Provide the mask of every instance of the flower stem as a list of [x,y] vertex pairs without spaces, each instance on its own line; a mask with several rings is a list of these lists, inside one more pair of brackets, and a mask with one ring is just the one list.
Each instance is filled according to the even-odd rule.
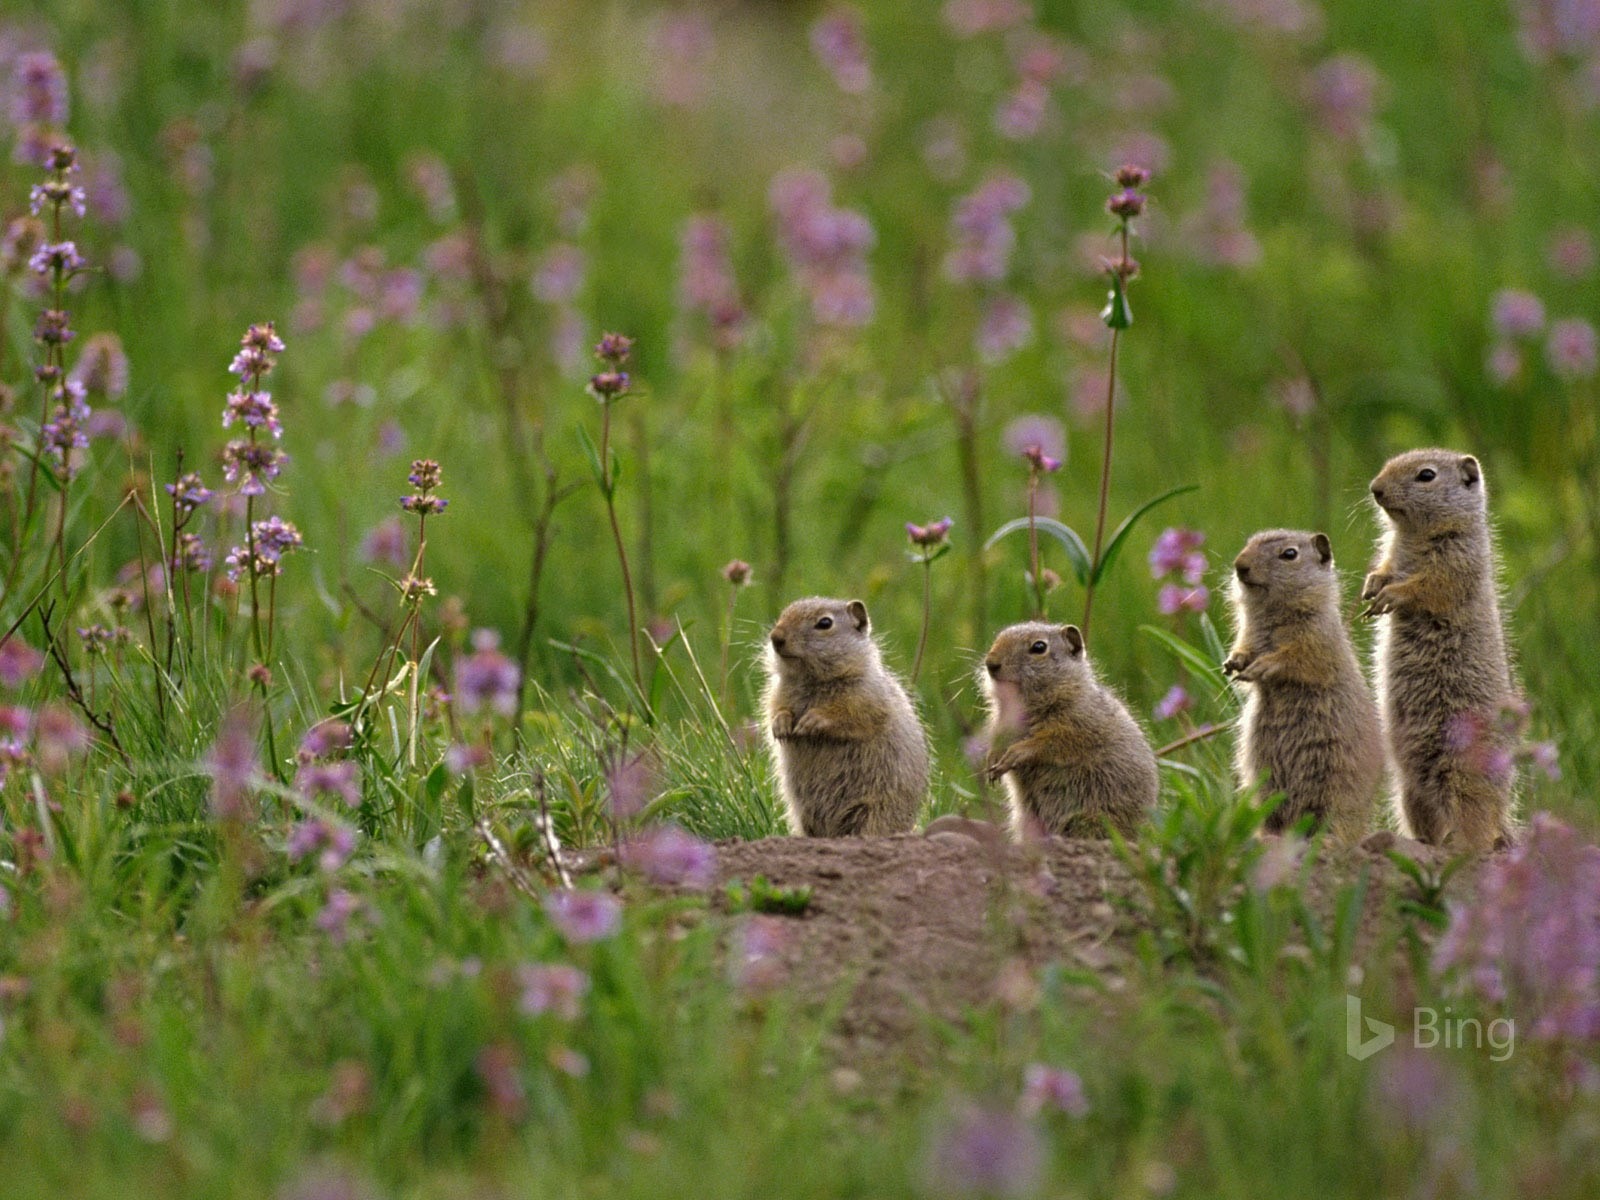
[[912,684],[915,685],[919,677],[928,635],[931,618],[931,560],[925,553],[922,559],[924,570],[923,618],[911,679]]
[[1041,567],[1036,522],[1038,474],[1037,468],[1032,468],[1029,475],[1028,494],[1029,506],[1029,542],[1031,573],[1035,594],[1035,619],[1042,619],[1045,614],[1045,593]]
[[[1096,578],[1099,573],[1108,506],[1109,488],[1113,458],[1116,368],[1120,329],[1112,326],[1107,373],[1107,391],[1105,407],[1105,430],[1095,538],[1089,576],[1085,590],[1085,605],[1082,626],[1083,637],[1088,640]],[[1121,231],[1121,261],[1114,269],[1120,270],[1128,261],[1128,223],[1123,221]]]
[[628,638],[634,680],[642,700],[645,696],[638,645],[636,609],[633,584],[625,546],[616,512],[609,446],[611,419],[611,402],[602,405],[602,434],[600,454],[603,487],[610,525],[618,555],[628,614]]

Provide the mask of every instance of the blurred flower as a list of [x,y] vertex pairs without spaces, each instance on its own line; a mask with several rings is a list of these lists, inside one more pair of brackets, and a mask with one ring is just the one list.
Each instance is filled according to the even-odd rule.
[[1027,414],[1013,420],[1007,424],[1002,435],[1002,442],[1008,453],[1025,458],[1031,448],[1036,448],[1048,457],[1057,460],[1064,460],[1066,456],[1066,441],[1065,432],[1061,422],[1052,417],[1035,414]]
[[1033,16],[1032,5],[1023,0],[947,0],[942,7],[943,19],[956,37],[966,39],[990,32],[1004,31],[1026,22]]
[[1204,531],[1169,526],[1156,538],[1148,557],[1152,577],[1158,579],[1181,570],[1189,584],[1197,584],[1205,569],[1206,559],[1198,551],[1205,541]]
[[782,983],[787,973],[783,958],[791,939],[791,927],[783,918],[760,914],[752,914],[745,917],[734,934],[728,961],[729,974],[735,986],[747,992],[756,993],[770,991]]
[[1521,375],[1524,364],[1522,351],[1516,346],[1508,342],[1496,342],[1488,351],[1485,361],[1485,370],[1490,381],[1499,386],[1506,386],[1512,383]]
[[585,255],[578,247],[565,243],[556,243],[545,250],[537,262],[530,283],[530,289],[536,298],[547,304],[564,305],[575,302],[584,284],[586,265]]
[[1015,89],[1002,99],[994,114],[994,128],[1001,136],[1013,141],[1025,141],[1037,135],[1042,127],[1049,110],[1050,90],[1042,80],[1023,78]]
[[953,525],[953,519],[948,516],[937,521],[931,522],[925,526],[907,523],[905,528],[908,538],[913,545],[929,550],[936,548],[944,544]]
[[1076,1072],[1033,1062],[1025,1069],[1020,1108],[1025,1115],[1035,1115],[1048,1109],[1079,1118],[1086,1116],[1089,1108],[1082,1081]]
[[41,772],[48,776],[58,775],[91,746],[89,730],[71,710],[59,704],[48,704],[35,714],[33,731],[35,760]]
[[1192,706],[1192,699],[1186,689],[1180,684],[1174,684],[1156,705],[1153,711],[1154,718],[1159,721],[1171,720],[1181,713],[1189,710]]
[[1459,1113],[1462,1098],[1454,1077],[1447,1071],[1446,1056],[1421,1052],[1398,1039],[1394,1050],[1382,1056],[1372,1068],[1369,1099],[1381,1129],[1412,1134],[1426,1134]]
[[563,889],[547,892],[544,902],[545,913],[568,943],[581,944],[604,940],[614,935],[621,926],[621,904],[611,893],[603,891]]
[[745,318],[733,272],[729,243],[730,234],[725,221],[713,215],[701,214],[688,218],[683,231],[679,290],[685,307],[705,318],[715,334],[718,348],[728,349],[738,341]]
[[480,744],[453,742],[446,750],[443,757],[444,764],[448,770],[457,775],[488,765],[491,756],[487,748]]
[[1039,1132],[1018,1113],[966,1104],[946,1118],[934,1132],[924,1164],[924,1179],[928,1190],[940,1195],[1010,1197],[1029,1195],[1039,1187],[1045,1160],[1045,1148]]
[[129,364],[120,339],[113,333],[99,333],[92,336],[84,343],[77,362],[69,375],[69,379],[78,383],[89,393],[102,395],[108,399],[118,399],[126,392],[129,381]]
[[976,344],[981,356],[990,363],[1001,361],[1031,343],[1034,330],[1032,311],[1026,303],[1014,295],[1002,293],[990,297],[984,304],[980,322],[976,335]]
[[624,820],[637,815],[651,799],[655,789],[653,762],[648,755],[642,753],[628,754],[619,752],[606,766],[604,774],[611,814],[615,819]]
[[61,128],[67,124],[69,107],[68,87],[65,74],[55,57],[51,53],[41,51],[21,54],[12,65],[11,121],[18,127],[36,125]]
[[1021,456],[1029,466],[1031,470],[1043,474],[1049,474],[1058,471],[1063,464],[1061,460],[1047,454],[1042,447],[1036,444],[1032,444],[1024,447]]
[[1545,321],[1545,310],[1542,301],[1531,292],[1519,289],[1503,289],[1495,293],[1491,303],[1491,324],[1496,333],[1505,338],[1526,338],[1536,336],[1543,329]]
[[872,81],[860,15],[852,9],[834,8],[816,20],[811,27],[810,41],[814,52],[842,91],[852,94],[859,94],[869,90]]
[[1370,61],[1359,54],[1345,53],[1327,59],[1312,71],[1309,82],[1309,96],[1316,119],[1330,134],[1345,139],[1354,139],[1364,133],[1376,110],[1381,77]]
[[409,550],[409,537],[402,519],[398,517],[390,517],[380,522],[368,531],[362,542],[361,555],[370,561],[386,563],[398,570],[407,568],[412,560]]
[[778,219],[780,238],[785,254],[808,294],[814,319],[820,324],[847,327],[863,326],[871,321],[875,310],[875,297],[866,266],[866,255],[876,241],[873,227],[863,214],[832,205],[831,188],[825,177],[814,171],[795,169],[782,172],[774,179],[769,190],[769,202]]
[[456,694],[463,711],[470,714],[486,707],[506,717],[514,715],[521,678],[520,668],[499,649],[499,635],[492,630],[479,630],[473,636],[473,651],[459,662],[457,669]]
[[1471,897],[1450,906],[1450,924],[1435,948],[1434,968],[1455,974],[1462,986],[1491,1002],[1509,1004],[1521,1022],[1532,1019],[1531,1035],[1538,1040],[1569,1039],[1590,1042],[1600,1038],[1600,849],[1548,813],[1536,813],[1517,847],[1486,862]]
[[751,581],[752,569],[750,564],[738,559],[732,559],[722,569],[722,576],[735,588],[745,586]]
[[42,654],[30,646],[15,634],[0,642],[0,685],[15,689],[36,675],[44,661]]
[[1287,885],[1294,879],[1306,847],[1304,840],[1295,836],[1284,835],[1263,840],[1265,844],[1251,869],[1250,880],[1252,887],[1263,892]]
[[657,885],[681,886],[697,890],[708,889],[715,880],[716,852],[712,845],[673,825],[663,825],[623,842],[621,856],[623,864]]
[[251,798],[261,782],[262,773],[252,728],[253,722],[245,710],[239,708],[225,718],[219,730],[217,739],[206,757],[204,766],[212,778],[211,801],[212,816],[221,820],[234,820],[246,816]]
[[342,888],[333,888],[324,906],[315,917],[314,925],[336,944],[342,944],[348,936],[350,919],[362,908],[361,902],[355,895]]
[[1579,318],[1569,318],[1553,322],[1546,347],[1546,359],[1555,375],[1567,380],[1587,379],[1595,375],[1597,367],[1597,355],[1600,351],[1595,328],[1586,320]]
[[286,842],[286,852],[290,862],[298,862],[313,854],[319,854],[318,867],[325,872],[337,871],[348,860],[355,847],[355,834],[349,828],[324,821],[319,818],[310,818],[297,823],[292,829]]
[[301,764],[335,756],[349,749],[352,743],[352,730],[349,724],[336,718],[330,718],[318,722],[309,728],[302,739],[297,756]]
[[705,13],[695,10],[666,12],[660,15],[650,34],[648,59],[652,90],[659,102],[670,106],[696,110],[704,104],[710,82],[717,78],[714,60],[716,49],[713,26]]
[[1002,172],[990,176],[972,192],[958,199],[951,217],[952,246],[944,258],[943,270],[947,278],[956,283],[997,283],[1007,276],[1017,236],[1009,218],[1030,202],[1031,191],[1019,176]]
[[519,1068],[517,1048],[509,1042],[496,1042],[484,1047],[475,1060],[475,1069],[485,1088],[491,1108],[505,1119],[516,1120],[522,1116],[526,1108],[526,1095]]
[[[1584,279],[1593,272],[1596,260],[1594,243],[1588,232],[1580,226],[1569,226],[1553,233],[1547,249],[1547,261],[1555,273],[1569,279]],[[1596,11],[1600,13],[1600,6],[1596,6]]]
[[174,572],[188,572],[199,573],[209,571],[213,564],[212,556],[199,535],[186,531],[180,531],[173,538],[172,568]]
[[579,968],[566,964],[541,964],[523,965],[517,972],[521,991],[518,1008],[526,1016],[538,1016],[549,1012],[566,1021],[574,1021],[580,1016],[582,999],[590,989],[590,977]]
[[1209,590],[1204,586],[1191,587],[1172,584],[1166,584],[1159,590],[1157,603],[1158,611],[1165,615],[1175,615],[1183,611],[1204,612],[1209,603]]
[[338,797],[349,808],[358,808],[362,800],[358,764],[351,760],[302,763],[297,772],[295,783],[300,792],[310,799],[326,795]]

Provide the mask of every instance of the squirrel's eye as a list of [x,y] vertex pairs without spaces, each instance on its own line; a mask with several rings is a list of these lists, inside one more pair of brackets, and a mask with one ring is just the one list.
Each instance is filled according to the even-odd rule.
[[1417,474],[1416,479],[1420,482],[1432,482],[1436,477],[1436,473],[1434,469],[1430,468],[1424,468]]
[[1037,640],[1030,645],[1030,652],[1034,654],[1043,654],[1047,652],[1048,646],[1046,642],[1042,640]]
[[819,630],[827,630],[833,626],[833,618],[829,616],[824,616],[816,622],[815,628]]
[[1298,556],[1298,548],[1290,547],[1280,553],[1280,559],[1287,561],[1294,561]]

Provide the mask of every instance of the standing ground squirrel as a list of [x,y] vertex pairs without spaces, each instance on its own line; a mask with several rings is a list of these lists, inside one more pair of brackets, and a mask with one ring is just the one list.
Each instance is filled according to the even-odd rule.
[[1329,539],[1322,533],[1274,530],[1254,534],[1236,559],[1231,596],[1237,621],[1237,638],[1222,671],[1237,681],[1252,684],[1241,720],[1236,767],[1241,787],[1261,783],[1261,796],[1282,792],[1285,800],[1268,816],[1264,828],[1281,833],[1309,814],[1338,841],[1354,841],[1369,831],[1385,758],[1378,712],[1340,613],[1340,590]]
[[1106,837],[1108,826],[1129,837],[1155,806],[1159,789],[1158,768],[1150,744],[1120,699],[1098,681],[1086,656],[1080,629],[1037,622],[1011,626],[999,632],[979,675],[991,708],[989,779],[1005,778],[1012,799],[1013,825],[1019,838],[1035,826],[1046,834],[1086,838]]
[[791,602],[771,631],[766,700],[769,738],[794,833],[830,837],[905,833],[912,830],[929,785],[929,755],[925,733],[902,684],[885,668],[871,632],[866,606],[860,601],[813,598]]
[[1387,742],[1397,785],[1396,808],[1401,830],[1422,842],[1479,852],[1511,840],[1512,773],[1504,747],[1486,743],[1501,739],[1499,714],[1515,694],[1499,611],[1494,554],[1488,524],[1485,483],[1476,458],[1443,449],[1409,451],[1390,460],[1372,483],[1370,492],[1388,521],[1378,562],[1362,588],[1368,614],[1382,617],[1377,641],[1376,672]]

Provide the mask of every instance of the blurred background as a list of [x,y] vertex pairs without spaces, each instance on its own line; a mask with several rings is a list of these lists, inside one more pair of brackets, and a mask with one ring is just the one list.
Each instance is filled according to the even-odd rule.
[[[908,558],[904,524],[952,516],[954,552],[931,568],[934,617],[919,688],[948,780],[966,776],[959,748],[978,712],[970,672],[996,627],[1029,615],[1025,537],[982,544],[1027,505],[1026,444],[1065,458],[1039,505],[1089,538],[1097,509],[1108,348],[1101,257],[1115,254],[1109,173],[1128,162],[1152,172],[1119,361],[1111,523],[1173,486],[1198,485],[1145,517],[1096,596],[1092,651],[1163,742],[1228,712],[1145,625],[1205,648],[1204,618],[1226,630],[1226,570],[1250,531],[1280,524],[1328,531],[1353,605],[1378,530],[1365,485],[1392,452],[1437,442],[1479,455],[1499,528],[1507,609],[1538,735],[1558,742],[1563,779],[1530,781],[1529,803],[1596,818],[1600,473],[1596,370],[1600,4],[1574,0],[1380,0],[884,1],[873,3],[494,3],[465,0],[6,1],[0,11],[0,77],[9,80],[0,212],[19,217],[40,174],[27,159],[28,56],[48,51],[65,73],[64,126],[81,149],[88,208],[77,242],[94,267],[72,300],[78,330],[118,336],[127,379],[108,379],[83,469],[81,529],[100,525],[129,477],[162,483],[185,465],[217,487],[228,362],[247,323],[273,319],[288,347],[271,382],[290,458],[272,506],[304,531],[306,550],[280,581],[279,620],[305,694],[326,698],[370,666],[410,552],[398,507],[412,458],[438,459],[451,508],[429,527],[427,631],[461,647],[470,628],[493,628],[551,697],[574,680],[572,641],[626,657],[626,612],[606,516],[578,431],[598,436],[600,408],[585,390],[603,330],[635,337],[631,392],[615,406],[619,521],[631,553],[642,626],[685,627],[713,659],[732,602],[734,717],[754,712],[762,631],[787,599],[816,592],[865,598],[896,666],[909,670],[922,615],[922,568]],[[9,246],[0,379],[29,414],[36,294]],[[105,612],[139,552],[131,523],[112,523],[86,555]],[[1190,580],[1146,560],[1164,526],[1192,531]],[[1056,619],[1080,617],[1083,591],[1051,539],[1043,560],[1066,580],[1048,601]],[[751,585],[735,597],[721,570],[733,558],[752,564]]]

